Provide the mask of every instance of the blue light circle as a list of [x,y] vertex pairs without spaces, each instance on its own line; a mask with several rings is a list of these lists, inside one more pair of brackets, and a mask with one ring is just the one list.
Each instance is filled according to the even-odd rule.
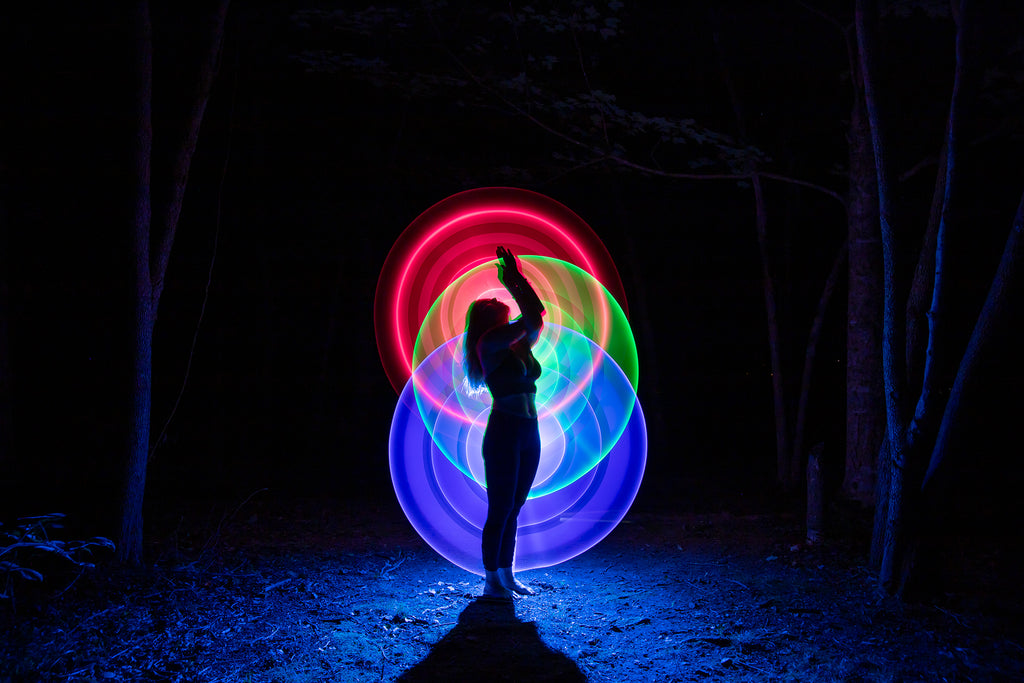
[[[543,398],[538,394],[542,439],[541,465],[531,495],[520,514],[514,565],[517,571],[549,566],[568,560],[594,546],[620,522],[636,497],[646,464],[647,440],[643,413],[628,378],[606,352],[596,344],[568,328],[552,329],[547,333],[571,341],[572,348],[585,350],[586,364],[595,368],[585,387],[576,387],[564,373],[556,372],[551,391]],[[480,445],[490,397],[486,395],[466,395],[458,354],[461,336],[442,345],[420,364],[402,391],[392,423],[389,446],[392,481],[403,511],[422,538],[442,556],[470,572],[481,574],[480,541],[487,508]],[[544,405],[569,394],[573,404],[545,414]]]
[[[538,497],[568,485],[593,468],[619,439],[625,429],[637,399],[631,383],[621,369],[602,348],[578,332],[554,324],[545,324],[537,346],[546,350],[536,396],[543,448],[541,466],[529,497]],[[462,370],[462,339],[461,335],[440,346],[418,365],[410,380],[421,417],[436,445],[455,466],[482,485],[484,481],[480,446],[491,400],[488,391],[473,392],[469,388]]]

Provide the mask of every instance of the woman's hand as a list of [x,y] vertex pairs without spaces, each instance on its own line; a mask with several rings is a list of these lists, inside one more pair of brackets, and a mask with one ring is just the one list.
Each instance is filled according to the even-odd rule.
[[526,278],[520,271],[515,257],[509,250],[502,246],[497,246],[496,251],[499,261],[497,265],[499,280],[513,297],[519,306],[521,314],[517,323],[521,322],[526,328],[530,345],[536,342],[537,336],[543,325],[544,306]]
[[503,282],[506,277],[517,278],[523,277],[519,271],[515,256],[509,250],[502,246],[497,246],[496,253],[499,259],[498,270],[499,268],[499,277]]

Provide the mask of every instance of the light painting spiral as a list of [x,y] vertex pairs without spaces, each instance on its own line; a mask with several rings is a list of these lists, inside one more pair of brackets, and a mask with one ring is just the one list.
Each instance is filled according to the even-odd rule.
[[451,282],[476,266],[493,260],[497,244],[505,246],[518,256],[537,255],[561,259],[588,272],[606,287],[628,313],[622,284],[610,255],[602,242],[585,222],[565,206],[541,194],[515,188],[491,187],[461,192],[437,203],[419,216],[401,233],[387,256],[378,280],[374,306],[374,323],[378,347],[388,378],[399,394],[412,372],[412,350],[425,315],[441,293]]
[[514,567],[519,570],[550,566],[574,557],[599,542],[622,520],[636,496],[646,464],[646,426],[637,396],[638,368],[635,342],[629,326],[621,283],[606,248],[577,214],[543,195],[511,188],[488,188],[456,194],[425,212],[401,235],[382,269],[375,304],[375,323],[381,359],[392,383],[401,389],[388,443],[391,474],[398,500],[414,528],[435,551],[466,570],[482,575],[479,543],[488,508],[481,445],[490,405],[490,393],[470,390],[462,372],[462,340],[469,303],[480,298],[499,298],[517,315],[517,306],[498,280],[493,248],[502,244],[518,255],[521,269],[546,306],[545,325],[533,352],[543,368],[536,390],[542,448],[540,466],[525,507],[520,514]]
[[[559,564],[589,549],[610,533],[626,514],[640,486],[646,460],[647,443],[644,417],[624,374],[606,354],[600,364],[605,370],[594,389],[611,413],[628,413],[626,424],[603,458],[579,477],[566,476],[562,465],[575,454],[566,452],[566,446],[579,437],[567,433],[564,438],[550,425],[541,424],[542,448],[541,463],[531,495],[520,513],[514,568],[519,571]],[[455,438],[465,446],[457,455],[471,473],[467,475],[438,445],[451,435],[437,436],[423,420],[413,386],[418,381],[427,384],[453,373],[459,337],[437,350],[417,370],[402,392],[391,428],[390,449],[392,480],[401,506],[414,528],[439,554],[468,571],[481,575],[480,538],[488,509],[480,448],[486,413],[485,409],[473,424],[460,423],[463,432]],[[589,343],[590,353],[603,355],[601,348]],[[592,421],[577,429],[600,429]],[[545,489],[544,495],[535,495],[538,489]],[[593,433],[579,440],[596,438]]]

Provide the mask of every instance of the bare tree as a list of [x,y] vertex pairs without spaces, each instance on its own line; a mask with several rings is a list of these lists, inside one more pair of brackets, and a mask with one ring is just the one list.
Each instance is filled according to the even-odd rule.
[[[926,345],[919,389],[913,402],[907,369],[907,310],[898,305],[899,287],[896,242],[906,227],[900,225],[894,211],[891,140],[894,121],[891,106],[879,89],[879,76],[884,67],[876,31],[878,8],[875,0],[857,0],[855,21],[876,165],[884,266],[883,367],[886,407],[886,445],[880,465],[885,505],[877,510],[875,546],[879,549],[879,581],[891,591],[904,592],[918,577],[917,549],[930,518],[942,503],[943,480],[954,469],[950,453],[950,435],[963,427],[962,400],[986,347],[992,344],[1000,317],[1007,315],[1006,299],[1020,273],[1022,223],[1024,219],[1024,199],[1019,206],[1004,247],[1003,256],[965,349],[960,356],[952,344],[948,268],[956,259],[949,246],[952,233],[963,226],[956,216],[961,195],[964,110],[969,99],[972,47],[967,40],[976,30],[973,4],[961,0],[953,13],[956,24],[956,64],[946,130],[941,212],[933,244],[934,249]],[[948,396],[941,388],[953,384]]]
[[882,305],[881,250],[877,227],[878,217],[877,184],[861,74],[849,30],[844,30],[849,58],[853,95],[850,123],[847,130],[849,157],[847,215],[849,254],[847,273],[847,295],[846,454],[842,489],[844,497],[871,505],[875,495],[876,456],[884,431],[884,406],[881,388],[881,309]]
[[185,192],[189,172],[201,125],[217,70],[229,0],[218,0],[209,23],[208,49],[201,62],[197,81],[183,129],[174,141],[173,165],[170,171],[170,184],[165,201],[155,204],[152,179],[153,143],[153,33],[148,0],[138,0],[134,9],[136,68],[136,85],[135,206],[132,238],[135,272],[135,291],[132,408],[117,557],[120,562],[136,565],[142,562],[143,517],[142,513],[150,448],[150,431],[152,388],[152,345],[157,313]]
[[[13,462],[13,429],[14,425],[13,406],[12,365],[10,355],[9,321],[10,319],[8,246],[6,242],[7,217],[4,212],[5,206],[0,205],[0,468],[5,468]],[[7,198],[0,195],[0,203]]]

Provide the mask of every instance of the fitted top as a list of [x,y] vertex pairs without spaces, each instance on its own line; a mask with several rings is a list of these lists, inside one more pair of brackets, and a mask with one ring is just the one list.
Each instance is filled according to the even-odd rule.
[[514,351],[510,349],[502,362],[485,377],[485,381],[492,395],[496,399],[509,395],[525,393],[536,394],[536,381],[541,373],[541,365],[527,348],[525,361]]
[[502,282],[513,296],[520,307],[521,316],[509,324],[499,326],[488,331],[481,336],[477,349],[481,359],[481,365],[488,371],[484,378],[494,400],[516,394],[536,394],[536,381],[541,373],[541,366],[532,353],[531,348],[538,338],[543,324],[544,306],[528,282],[518,271],[506,272]]

